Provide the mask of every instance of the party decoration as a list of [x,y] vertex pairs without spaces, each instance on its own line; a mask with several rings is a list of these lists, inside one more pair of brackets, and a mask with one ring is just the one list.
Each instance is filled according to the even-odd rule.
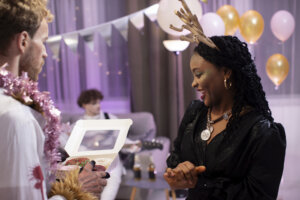
[[88,45],[92,49],[94,49],[94,35],[99,33],[105,40],[108,46],[111,46],[112,26],[116,28],[127,42],[128,38],[127,39],[128,34],[128,22],[130,21],[136,29],[142,29],[144,26],[144,16],[148,17],[152,22],[156,21],[157,17],[158,4],[154,4],[146,8],[141,10],[123,17],[106,22],[102,23],[98,25],[70,32],[57,35],[50,36],[46,42],[48,47],[49,47],[53,54],[53,59],[58,59],[60,48],[62,38],[70,49],[75,52],[77,51],[78,36],[82,36],[84,40]]
[[203,29],[204,33],[207,37],[210,37],[216,35],[224,35],[225,31],[225,27],[224,23],[222,19],[219,15],[218,15],[214,13],[210,12],[203,15],[203,16],[200,21],[200,23]]
[[16,77],[8,71],[6,69],[7,65],[3,65],[5,66],[0,67],[0,87],[4,89],[4,93],[10,96],[24,104],[29,106],[39,112],[43,114],[45,120],[45,124],[43,130],[45,134],[44,150],[45,156],[50,165],[50,168],[54,174],[58,166],[57,165],[58,161],[60,161],[60,155],[58,151],[59,143],[59,136],[61,132],[60,125],[61,127],[60,118],[60,111],[55,107],[53,102],[50,97],[49,92],[40,92],[38,89],[38,83],[33,81],[29,79],[27,73],[23,72],[22,75]]
[[[185,35],[189,34],[189,31],[185,30],[182,32],[178,32],[174,30],[170,29],[170,24],[174,25],[176,27],[180,27],[184,24],[179,18],[175,17],[174,16],[174,11],[176,10],[180,10],[181,6],[181,2],[176,0],[161,0],[159,4],[159,6],[157,14],[157,20],[159,25],[163,30],[169,34],[176,36]],[[192,13],[195,13],[199,20],[201,19],[202,15],[202,8],[200,2],[197,0],[187,0],[186,2],[189,8],[191,9]]]
[[289,70],[289,65],[288,61],[285,56],[284,56],[281,54],[275,54],[270,57],[269,58],[266,64],[266,70],[267,74],[270,79],[276,86],[277,87],[285,80],[288,74]]
[[294,31],[295,25],[295,21],[293,15],[289,12],[285,10],[281,10],[279,11],[278,11],[272,16],[271,21],[271,29],[273,33],[276,37],[277,38],[283,42],[287,40],[290,37]]
[[263,32],[264,28],[264,20],[261,14],[254,10],[249,10],[243,14],[240,20],[240,30],[241,34],[246,41],[251,44],[254,44],[261,36]]
[[237,11],[233,6],[229,5],[224,5],[217,10],[217,14],[221,17],[224,22],[225,26],[225,35],[234,35],[239,26],[239,15]]
[[211,39],[206,36],[203,32],[203,29],[199,22],[199,21],[196,15],[191,12],[191,11],[184,0],[179,0],[182,4],[183,8],[180,9],[175,11],[175,15],[177,15],[180,20],[185,24],[180,27],[175,27],[171,23],[170,28],[176,31],[181,32],[185,29],[191,32],[192,33],[187,36],[183,36],[185,35],[180,36],[180,40],[187,41],[191,43],[195,43],[198,44],[201,42],[212,48],[214,48],[218,49]]

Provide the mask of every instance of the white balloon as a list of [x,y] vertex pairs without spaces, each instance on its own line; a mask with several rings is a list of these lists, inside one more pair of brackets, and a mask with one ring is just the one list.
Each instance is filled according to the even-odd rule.
[[[180,10],[181,7],[182,9],[182,5],[180,1],[176,0],[161,0],[159,4],[159,6],[157,14],[157,20],[159,25],[163,30],[169,34],[176,36],[185,35],[189,34],[190,32],[184,29],[184,31],[182,32],[178,32],[171,29],[170,28],[170,24],[171,24],[176,27],[181,28],[181,27],[184,23],[180,20],[178,16],[175,15],[174,11],[176,10]],[[195,14],[198,18],[198,20],[200,20],[202,15],[202,7],[199,1],[200,0],[186,0],[186,2],[192,13]]]
[[271,29],[273,33],[277,38],[283,42],[287,40],[292,34],[294,31],[295,25],[295,21],[293,15],[289,12],[285,10],[282,10],[278,11],[272,16],[271,21]]
[[203,15],[203,16],[200,21],[200,23],[203,29],[204,33],[207,37],[209,37],[217,35],[217,36],[224,35],[225,33],[225,26],[224,22],[220,16],[215,13],[210,12]]

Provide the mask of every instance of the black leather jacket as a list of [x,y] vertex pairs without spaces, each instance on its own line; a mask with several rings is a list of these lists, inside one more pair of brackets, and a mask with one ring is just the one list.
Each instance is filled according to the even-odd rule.
[[207,145],[200,137],[201,131],[205,129],[206,125],[207,108],[201,101],[193,101],[187,110],[180,126],[178,135],[174,143],[174,150],[167,160],[168,167],[175,168],[180,162],[189,161],[196,165],[206,165],[206,172],[198,176],[198,181],[196,187],[189,190],[188,200],[203,200],[207,199],[212,200],[231,200],[235,199],[246,200],[251,199],[255,200],[266,199],[276,199],[283,169],[286,145],[286,141],[284,129],[281,124],[276,123],[272,123],[253,110],[245,114],[240,118],[238,126],[234,131],[229,132],[225,130],[219,134]]

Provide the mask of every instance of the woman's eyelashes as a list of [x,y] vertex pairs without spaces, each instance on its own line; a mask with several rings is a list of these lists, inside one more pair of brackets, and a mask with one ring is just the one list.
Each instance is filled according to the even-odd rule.
[[204,73],[205,72],[195,71],[195,73],[194,73],[197,78],[200,78]]

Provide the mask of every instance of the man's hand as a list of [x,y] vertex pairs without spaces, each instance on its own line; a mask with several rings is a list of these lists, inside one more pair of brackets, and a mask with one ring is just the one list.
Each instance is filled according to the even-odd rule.
[[184,162],[179,164],[178,165],[175,169],[168,168],[164,176],[165,179],[171,187],[171,188],[175,189],[194,188],[198,180],[198,174],[204,172],[206,168],[204,167],[206,166],[194,166],[191,162],[187,161]]
[[94,166],[90,162],[86,164],[82,171],[79,175],[78,180],[81,185],[83,190],[95,194],[93,195],[99,196],[103,190],[104,186],[106,186],[107,182],[107,180],[102,177],[105,177],[106,176],[106,172],[102,171],[92,171]]

